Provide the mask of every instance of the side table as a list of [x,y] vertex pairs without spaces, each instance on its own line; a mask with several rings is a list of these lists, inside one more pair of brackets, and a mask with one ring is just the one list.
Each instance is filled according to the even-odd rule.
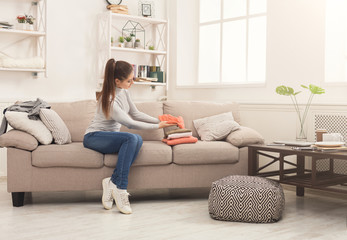
[[[343,184],[347,183],[347,151],[325,151],[295,150],[288,146],[249,145],[248,148],[248,171],[249,175],[253,176],[272,177],[277,176],[279,182],[296,186],[296,190],[297,196],[304,196],[304,188],[312,188],[343,193],[347,193],[347,186],[343,186]],[[289,156],[294,156],[294,159],[288,159]],[[271,171],[266,170],[270,167]],[[263,158],[260,160],[260,156]]]

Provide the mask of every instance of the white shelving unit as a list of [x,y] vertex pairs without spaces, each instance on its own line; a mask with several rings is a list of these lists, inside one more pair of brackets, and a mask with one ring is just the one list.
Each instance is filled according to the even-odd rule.
[[[120,14],[113,13],[108,11],[99,15],[99,43],[98,76],[97,91],[101,90],[105,65],[108,59],[114,57],[119,60],[117,54],[127,54],[127,61],[132,64],[155,66],[159,66],[164,73],[165,83],[157,82],[135,82],[134,85],[153,86],[151,87],[160,86],[165,87],[167,91],[167,85],[169,73],[168,62],[169,57],[168,54],[169,45],[168,38],[168,20]],[[118,40],[118,36],[122,36],[122,29],[128,21],[136,22],[141,24],[145,31],[144,34],[145,35],[144,39],[149,39],[155,50],[149,50],[146,46],[146,42],[142,42],[142,48],[131,48],[111,46],[111,38],[112,36],[117,44]],[[141,57],[146,59],[139,60]]]
[[0,67],[0,71],[23,72],[32,72],[33,76],[37,76],[38,73],[44,73],[47,77],[47,66],[46,62],[47,56],[47,45],[46,36],[47,28],[46,19],[47,5],[46,0],[20,0],[17,4],[26,4],[35,8],[36,15],[34,16],[36,20],[36,30],[32,31],[21,30],[13,29],[0,29],[0,38],[6,38],[6,36],[11,35],[16,36],[14,41],[5,46],[1,46],[0,51],[1,52],[5,53],[8,48],[12,47],[21,42],[30,39],[34,39],[35,43],[34,56],[30,57],[41,57],[44,62],[44,68],[40,69],[28,68],[10,68]]

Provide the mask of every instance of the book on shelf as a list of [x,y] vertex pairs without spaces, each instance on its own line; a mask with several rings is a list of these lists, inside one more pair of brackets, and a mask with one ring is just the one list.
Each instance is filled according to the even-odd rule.
[[110,4],[112,5],[108,5],[107,8],[108,9],[112,11],[114,13],[125,14],[129,14],[128,11],[128,7],[125,5],[118,5]]
[[3,29],[12,29],[13,25],[8,22],[2,21],[0,21],[0,28]]
[[135,78],[135,81],[138,82],[157,82],[158,80],[158,78],[143,77],[139,77]]

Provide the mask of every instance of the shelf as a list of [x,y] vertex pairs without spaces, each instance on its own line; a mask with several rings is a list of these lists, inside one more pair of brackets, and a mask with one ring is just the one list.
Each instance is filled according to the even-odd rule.
[[4,68],[0,67],[0,71],[12,71],[21,72],[19,71],[24,72],[44,72],[47,70],[43,69],[39,69],[25,68]]
[[45,36],[46,34],[45,32],[31,31],[20,30],[10,29],[0,29],[0,33],[4,33],[17,34],[33,36]]
[[156,82],[134,82],[134,85],[143,85],[158,86],[166,86],[166,83]]
[[297,185],[305,187],[324,186],[329,186],[343,183],[347,182],[347,175],[327,172],[318,172],[316,178],[317,178],[315,183],[312,182],[312,175],[310,174],[306,174],[299,176],[295,176],[285,177],[285,179],[284,179],[279,182],[287,184],[296,185]]
[[127,48],[123,47],[125,48],[119,47],[111,47],[111,50],[127,52],[142,53],[152,54],[157,55],[166,55],[166,51],[149,50],[141,49]]
[[143,17],[139,16],[127,15],[123,14],[111,13],[111,16],[115,18],[127,20],[132,20],[137,21],[144,22],[152,24],[166,24],[167,22],[167,20],[158,19],[152,18]]

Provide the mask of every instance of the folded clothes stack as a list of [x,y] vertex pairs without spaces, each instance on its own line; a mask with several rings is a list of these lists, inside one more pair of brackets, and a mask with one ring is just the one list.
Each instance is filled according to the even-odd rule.
[[185,129],[184,122],[183,118],[181,116],[177,117],[175,117],[169,114],[166,114],[159,116],[160,121],[167,121],[168,123],[172,123],[177,124],[178,128],[167,132],[166,131],[165,138],[161,140],[171,146],[174,145],[186,143],[195,143],[199,140],[197,138],[192,136],[192,131],[189,129]]

